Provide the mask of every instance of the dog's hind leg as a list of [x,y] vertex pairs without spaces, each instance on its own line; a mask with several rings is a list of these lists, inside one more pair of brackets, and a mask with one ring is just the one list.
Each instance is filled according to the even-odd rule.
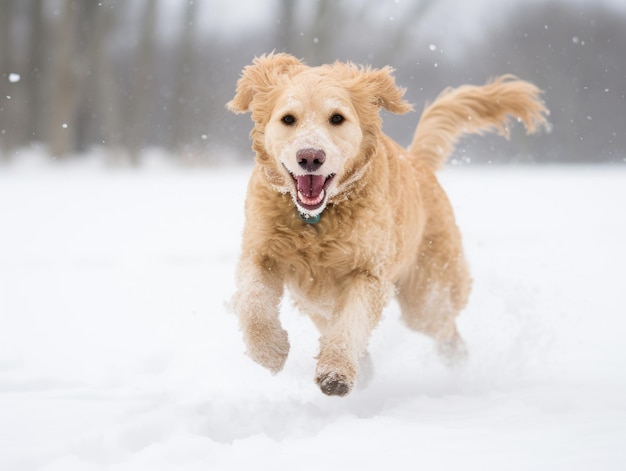
[[403,320],[409,328],[427,335],[436,341],[438,350],[446,363],[453,365],[464,361],[467,355],[465,343],[459,333],[456,324],[456,317],[466,304],[471,285],[471,280],[461,250],[456,252],[443,249],[451,247],[444,237],[425,241],[415,266],[397,285],[397,298],[401,308]]

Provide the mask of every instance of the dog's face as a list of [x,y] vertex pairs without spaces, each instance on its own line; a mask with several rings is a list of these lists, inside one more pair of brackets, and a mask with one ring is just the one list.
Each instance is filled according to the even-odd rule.
[[359,119],[350,99],[349,93],[341,87],[332,87],[332,82],[316,75],[310,69],[300,73],[292,79],[287,87],[277,97],[265,129],[264,144],[266,150],[284,169],[286,184],[281,190],[290,192],[300,212],[312,216],[321,213],[330,199],[342,190],[340,183],[347,167],[358,155],[363,136],[359,123]]
[[396,86],[389,69],[371,70],[340,63],[315,68],[307,67],[290,55],[278,54],[257,58],[253,65],[246,68],[238,84],[237,94],[227,107],[236,112],[251,111],[255,126],[252,137],[258,160],[265,168],[267,177],[278,192],[290,193],[299,212],[308,217],[318,216],[334,198],[347,192],[367,165],[380,129],[379,109],[383,107],[400,114],[411,109],[402,99],[403,91]]

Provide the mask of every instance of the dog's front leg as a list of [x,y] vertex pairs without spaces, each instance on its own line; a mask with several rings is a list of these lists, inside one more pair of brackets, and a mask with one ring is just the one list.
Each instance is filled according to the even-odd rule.
[[232,306],[239,319],[240,326],[247,349],[246,354],[255,361],[268,369],[273,373],[279,372],[283,367],[288,356],[289,348],[288,333],[282,328],[279,318],[279,306],[283,293],[283,280],[273,263],[267,259],[258,261],[251,258],[241,260],[238,268],[237,279],[237,291],[233,297]]
[[363,275],[358,277],[351,287],[345,302],[322,330],[316,375],[316,381],[324,394],[331,395],[344,396],[352,390],[358,371],[359,361],[366,352],[367,344],[372,330],[378,323],[384,306],[388,298],[388,290],[377,278],[367,275]]

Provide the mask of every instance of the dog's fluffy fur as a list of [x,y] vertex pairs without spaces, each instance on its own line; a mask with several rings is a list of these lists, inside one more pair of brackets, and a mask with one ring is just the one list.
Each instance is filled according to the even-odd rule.
[[466,86],[446,90],[423,112],[410,147],[406,150],[382,133],[379,112],[382,107],[394,113],[406,113],[413,108],[403,100],[404,90],[397,87],[389,68],[373,69],[339,62],[310,68],[289,54],[272,54],[258,58],[244,70],[228,108],[236,113],[251,112],[254,125],[251,135],[257,163],[250,178],[245,209],[246,219],[233,308],[238,317],[249,357],[274,372],[282,370],[289,351],[288,335],[279,321],[279,305],[286,287],[298,308],[311,317],[321,334],[315,380],[325,394],[344,395],[352,390],[371,332],[390,298],[396,295],[407,327],[431,336],[446,359],[461,359],[465,354],[465,346],[454,321],[467,302],[471,281],[451,207],[433,172],[443,165],[460,135],[494,130],[507,136],[510,117],[523,122],[529,133],[545,122],[547,112],[534,85],[505,75],[482,86]]

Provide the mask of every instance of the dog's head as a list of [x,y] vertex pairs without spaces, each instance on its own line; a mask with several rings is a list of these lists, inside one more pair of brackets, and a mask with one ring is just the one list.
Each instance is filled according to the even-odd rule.
[[348,191],[368,165],[376,147],[381,128],[380,109],[384,108],[395,113],[404,113],[412,109],[403,99],[404,90],[397,87],[391,74],[392,68],[372,69],[339,62],[319,67],[308,67],[292,56],[285,54],[272,54],[255,59],[252,65],[246,67],[238,83],[235,98],[226,105],[230,110],[238,113],[251,112],[255,126],[251,134],[258,162],[265,167],[266,174],[272,185],[281,193],[290,193],[300,213],[308,217],[314,217],[322,213],[329,202]]

